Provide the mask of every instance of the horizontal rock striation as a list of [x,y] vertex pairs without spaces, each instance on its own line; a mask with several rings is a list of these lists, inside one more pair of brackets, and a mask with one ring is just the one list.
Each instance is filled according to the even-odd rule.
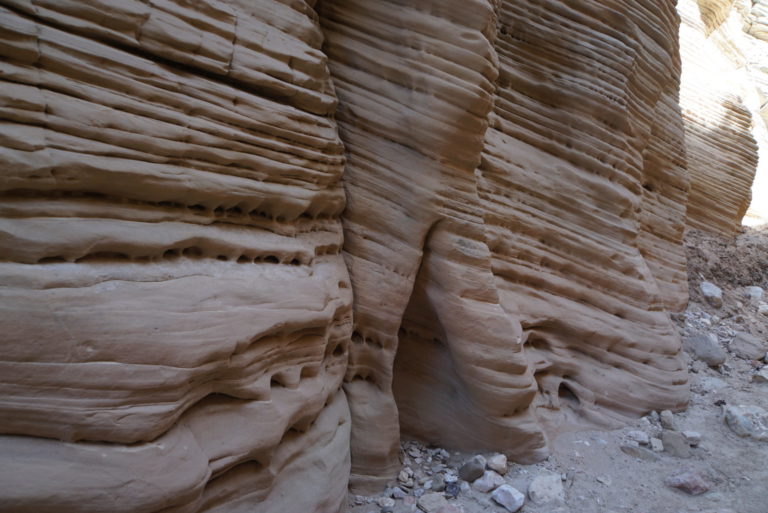
[[[341,255],[344,151],[331,115],[336,105],[313,9],[298,2],[76,2],[8,0],[0,8],[2,79],[0,211],[1,282],[0,319],[5,333],[0,371],[0,512],[288,511],[340,511],[344,503],[349,462],[349,410],[341,387],[351,330],[351,287]],[[285,494],[299,479],[303,484],[301,494]]]
[[691,190],[688,204],[687,223],[690,227],[727,236],[735,236],[752,201],[754,217],[760,217],[765,201],[765,175],[768,171],[768,129],[762,114],[768,89],[764,68],[767,63],[768,44],[746,33],[750,30],[749,19],[755,20],[759,9],[751,10],[743,6],[741,1],[708,1],[680,0],[677,7],[681,17],[680,38],[683,67],[680,102],[684,116],[687,161],[691,182]]
[[494,0],[218,0],[204,3],[173,0],[0,0],[2,72],[0,214],[0,322],[5,334],[0,373],[0,512],[340,512],[349,482],[358,491],[378,490],[397,473],[400,434],[460,449],[500,449],[519,462],[543,459],[558,432],[587,425],[610,425],[654,409],[681,409],[687,400],[687,377],[670,314],[688,302],[682,237],[689,189],[685,148],[704,161],[684,132],[679,101],[678,16],[672,1]]
[[687,299],[681,241],[688,184],[684,169],[682,129],[676,95],[679,72],[676,39],[677,19],[672,2],[605,5],[541,1],[518,6],[511,2],[428,2],[417,9],[400,2],[325,0],[320,11],[330,65],[340,102],[337,117],[348,154],[345,182],[349,203],[344,215],[345,251],[355,298],[355,328],[346,383],[353,419],[353,486],[372,489],[396,471],[397,421],[404,434],[464,449],[502,447],[518,461],[539,459],[548,452],[547,435],[584,422],[604,423],[659,407],[681,408],[687,397],[686,373],[679,358],[680,343],[664,308],[682,309]]
[[685,405],[687,394],[686,371],[679,358],[680,343],[664,307],[679,309],[685,304],[685,261],[680,248],[687,183],[684,167],[680,117],[675,102],[679,65],[675,35],[676,19],[672,2],[597,3],[540,1],[521,6],[511,2],[502,3],[496,44],[501,68],[494,107],[478,173],[479,196],[484,200],[486,239],[493,256],[492,266],[501,299],[519,317],[523,330],[523,348],[539,390],[531,404],[540,423],[551,433],[581,422],[607,422],[619,415],[637,415],[662,404],[674,409]]
[[414,7],[405,2],[326,0],[320,6],[321,21],[327,41],[325,46],[340,103],[337,117],[348,154],[344,180],[349,202],[344,215],[345,256],[352,279],[355,305],[354,330],[345,387],[353,415],[353,485],[357,490],[375,489],[396,473],[399,431],[463,447],[514,440],[516,456],[530,459],[544,449],[543,434],[526,407],[536,390],[519,346],[520,325],[501,305],[493,283],[489,252],[484,240],[482,205],[477,194],[474,171],[479,162],[498,69],[493,44],[496,14],[493,3],[485,1],[429,1]]

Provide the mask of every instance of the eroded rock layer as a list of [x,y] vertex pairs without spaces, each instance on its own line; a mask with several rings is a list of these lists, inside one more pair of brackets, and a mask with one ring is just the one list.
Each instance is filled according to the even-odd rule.
[[536,378],[539,392],[532,402],[540,422],[552,433],[580,417],[599,422],[621,414],[636,415],[660,405],[679,409],[687,399],[687,376],[679,357],[679,340],[664,307],[679,309],[685,305],[685,260],[680,248],[687,184],[684,169],[682,132],[676,97],[678,69],[675,10],[672,2],[539,2],[520,3],[502,3],[496,46],[501,69],[495,104],[478,174],[478,191],[487,208],[485,228],[500,297],[516,313],[523,327],[523,349]]
[[[322,39],[313,9],[301,2],[8,1],[0,2],[2,72],[0,220],[0,322],[4,330],[0,383],[0,512],[56,512],[339,511],[343,505],[349,468],[349,411],[341,386],[351,329],[351,290],[341,251],[343,149],[331,114],[337,105],[320,47]],[[303,484],[299,493],[287,493],[297,480]]]
[[676,95],[679,75],[674,4],[605,2],[421,2],[417,9],[406,2],[324,0],[320,12],[331,69],[340,102],[337,117],[349,157],[344,178],[349,201],[344,217],[345,255],[353,282],[355,327],[345,388],[350,398],[353,423],[353,483],[361,488],[379,484],[394,473],[398,414],[400,429],[407,435],[466,449],[501,447],[518,460],[538,459],[547,453],[547,434],[583,422],[602,422],[659,407],[681,407],[686,401],[686,376],[679,357],[679,342],[664,307],[682,309],[687,299],[681,241],[688,184],[684,170],[682,129]]
[[28,512],[336,512],[342,509],[350,468],[355,489],[378,489],[397,472],[400,433],[462,449],[501,449],[520,462],[543,458],[558,431],[685,405],[687,388],[678,339],[666,311],[681,309],[688,298],[681,241],[688,189],[678,89],[677,16],[672,1],[325,0],[316,5],[301,0],[127,1],[0,0],[2,72],[0,215],[0,323],[5,334],[0,379],[0,511]]
[[768,61],[768,43],[760,40],[760,2],[715,0],[702,1],[680,0],[677,7],[681,17],[680,39],[683,68],[680,101],[685,121],[687,163],[691,181],[691,190],[688,205],[688,226],[728,236],[736,234],[751,203],[754,221],[768,221],[768,191],[766,185],[768,170],[768,131],[763,112],[768,100],[768,75],[764,71]]

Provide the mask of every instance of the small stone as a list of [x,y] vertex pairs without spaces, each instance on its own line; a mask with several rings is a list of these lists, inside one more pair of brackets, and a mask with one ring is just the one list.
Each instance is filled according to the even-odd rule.
[[605,476],[599,476],[596,478],[597,482],[598,482],[607,486],[611,485],[612,482],[611,479]]
[[402,488],[396,487],[391,491],[391,496],[392,498],[401,500],[408,496],[408,495]]
[[493,455],[488,458],[486,464],[487,468],[496,472],[501,475],[504,475],[507,471],[508,462],[506,455],[498,453]]
[[464,481],[460,481],[459,485],[460,491],[460,492],[465,494],[469,493],[470,489],[470,485],[468,482]]
[[409,474],[405,470],[401,470],[398,475],[398,481],[403,482],[403,483],[409,480],[410,478]]
[[459,496],[460,491],[460,485],[455,482],[450,483],[446,484],[445,489],[445,496],[450,497],[454,498]]
[[641,445],[648,445],[650,442],[650,437],[646,432],[638,430],[634,430],[627,433],[627,437],[631,440]]
[[696,447],[700,444],[702,437],[701,433],[694,431],[687,430],[682,432],[682,436],[683,435],[687,443],[692,447]]
[[683,339],[683,349],[694,358],[705,363],[711,367],[716,367],[724,363],[727,355],[726,352],[720,344],[716,336],[710,333],[695,332]]
[[739,436],[744,437],[750,437],[760,441],[768,441],[768,412],[760,407],[748,405],[741,405],[737,406],[725,406],[725,420],[730,429]]
[[419,497],[417,503],[418,507],[427,513],[434,513],[447,504],[447,501],[443,495],[439,493],[431,492],[430,493],[426,493]]
[[667,477],[664,482],[667,486],[679,489],[691,495],[699,495],[705,493],[710,489],[710,485],[706,479],[701,474],[694,470],[690,469],[683,469]]
[[652,450],[656,452],[661,452],[664,450],[663,441],[658,438],[653,437],[650,441],[650,445]]
[[722,295],[722,290],[714,284],[710,282],[705,281],[700,284],[700,289],[706,301],[712,306],[716,308],[720,308],[723,304]]
[[391,499],[388,497],[378,497],[380,498],[376,499],[376,504],[378,504],[380,508],[385,508],[388,506],[392,508],[396,507],[395,506],[395,499]]
[[745,297],[750,301],[755,303],[759,302],[763,299],[764,291],[762,287],[756,286],[747,286],[749,287],[744,287],[743,292]]
[[432,480],[430,488],[433,491],[437,492],[441,492],[445,490],[446,486],[445,479],[443,474],[436,474]]
[[497,473],[491,470],[486,470],[483,475],[472,483],[472,488],[473,488],[483,493],[487,493],[495,489],[502,484],[504,484],[504,479]]
[[752,382],[759,383],[768,383],[768,367],[764,367],[757,372],[751,377]]
[[459,470],[459,477],[467,482],[471,482],[482,476],[485,470],[486,462],[485,458],[481,455],[476,455],[465,462]]
[[410,447],[407,451],[409,455],[415,458],[421,456],[421,452],[418,448],[414,447]]
[[760,339],[748,333],[738,332],[734,337],[729,346],[730,350],[739,357],[750,360],[758,360],[764,356],[766,352],[766,347],[764,342]]
[[459,479],[459,478],[456,474],[450,473],[446,473],[444,478],[446,483],[456,483]]
[[645,448],[631,445],[624,445],[620,447],[621,451],[630,456],[636,458],[646,461],[657,461],[660,457],[650,450]]
[[387,497],[380,497],[377,501],[378,506],[382,508],[387,507],[394,507],[395,505],[395,500],[391,498]]
[[539,505],[547,504],[564,501],[564,491],[560,475],[552,472],[543,472],[534,478],[529,485],[528,490],[528,496],[533,503]]
[[664,451],[675,457],[682,458],[687,458],[691,457],[691,451],[688,442],[682,433],[675,431],[664,431],[662,434],[662,442],[664,447]]
[[768,316],[768,303],[760,303],[758,306],[758,312],[759,314]]
[[673,430],[675,429],[675,421],[674,416],[672,412],[668,410],[665,410],[660,413],[660,421],[661,425],[664,429]]
[[505,484],[498,487],[491,495],[491,499],[511,513],[517,512],[523,505],[525,501],[525,496],[519,491],[513,487],[507,484]]

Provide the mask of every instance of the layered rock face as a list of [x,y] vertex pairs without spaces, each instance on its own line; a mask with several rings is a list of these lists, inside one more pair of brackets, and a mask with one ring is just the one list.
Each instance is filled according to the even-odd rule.
[[680,40],[683,63],[681,103],[685,120],[685,132],[688,168],[691,179],[691,189],[688,207],[688,223],[691,227],[730,236],[737,232],[748,209],[753,225],[768,221],[768,89],[768,38],[764,29],[768,13],[768,3],[751,1],[701,0],[679,0],[678,7],[681,17]]
[[391,0],[220,0],[215,2],[2,0],[2,152],[2,316],[5,338],[0,406],[0,511],[340,512],[350,473],[356,490],[377,489],[396,473],[399,434],[464,449],[500,448],[520,462],[543,458],[558,431],[588,424],[606,425],[654,409],[683,407],[687,397],[687,380],[668,310],[683,309],[687,296],[682,236],[688,187],[678,89],[677,17],[673,1],[606,1]]
[[340,105],[337,117],[348,154],[345,182],[349,203],[344,215],[345,255],[353,282],[355,321],[346,386],[353,418],[353,484],[362,490],[379,484],[396,470],[397,424],[406,435],[465,449],[502,447],[517,460],[539,459],[548,452],[547,436],[582,422],[604,423],[656,407],[680,407],[686,400],[686,376],[679,358],[679,342],[664,307],[683,308],[687,298],[681,241],[688,184],[684,170],[682,127],[677,102],[677,20],[672,2],[621,3],[547,2],[425,2],[415,8],[406,2],[325,0],[319,10]]
[[320,47],[322,38],[313,9],[303,3],[271,1],[168,2],[2,1],[2,145],[1,314],[3,345],[0,379],[0,512],[56,512],[337,511],[342,508],[349,469],[349,410],[341,386],[351,331],[351,287],[341,253],[343,148],[331,115],[337,104]]

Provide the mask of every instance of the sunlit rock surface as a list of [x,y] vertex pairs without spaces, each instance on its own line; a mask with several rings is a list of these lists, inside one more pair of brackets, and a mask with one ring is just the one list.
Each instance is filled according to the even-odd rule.
[[681,17],[680,38],[683,67],[680,101],[685,121],[687,160],[691,183],[691,189],[688,206],[688,226],[725,235],[734,235],[742,225],[742,220],[749,209],[745,222],[755,224],[768,222],[768,85],[768,38],[765,31],[768,9],[768,3],[749,0],[680,0],[677,7]]

